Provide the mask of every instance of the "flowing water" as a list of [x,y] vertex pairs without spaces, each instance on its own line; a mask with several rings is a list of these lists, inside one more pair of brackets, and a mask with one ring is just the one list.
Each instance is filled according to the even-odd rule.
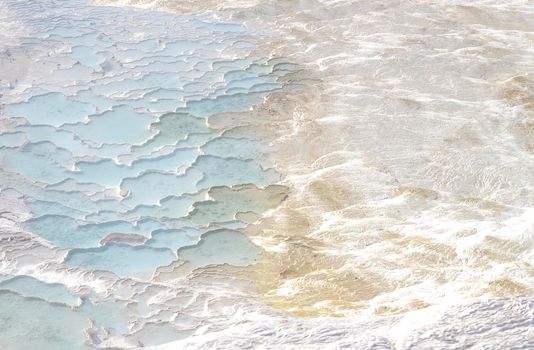
[[160,1],[0,0],[0,242],[0,349],[197,348],[503,349],[511,348],[534,349],[534,9],[532,1],[348,1],[316,0]]

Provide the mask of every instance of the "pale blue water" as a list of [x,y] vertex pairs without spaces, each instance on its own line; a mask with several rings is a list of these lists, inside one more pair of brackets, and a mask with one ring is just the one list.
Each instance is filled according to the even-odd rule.
[[149,129],[150,124],[155,121],[155,117],[147,113],[138,112],[128,105],[120,105],[112,108],[112,111],[107,111],[99,115],[92,115],[88,123],[79,123],[71,125],[63,125],[63,129],[73,132],[83,141],[96,146],[103,144],[139,144],[153,136]]
[[30,299],[12,292],[0,292],[0,330],[2,347],[8,349],[48,349],[67,350],[90,349],[84,343],[86,338],[85,329],[90,326],[89,319],[81,313],[75,311],[67,306],[50,303],[41,299]]
[[92,113],[96,112],[96,106],[86,103],[67,98],[64,94],[57,92],[50,92],[45,94],[33,96],[26,101],[16,104],[6,105],[6,114],[13,116],[23,116],[31,125],[45,125],[60,126],[67,123],[73,123],[83,121],[85,117]]
[[[255,263],[261,251],[238,229],[247,224],[236,219],[239,212],[263,213],[281,201],[282,197],[261,194],[262,188],[278,181],[279,175],[267,165],[268,148],[246,126],[228,131],[237,124],[220,129],[209,127],[207,118],[222,113],[246,113],[270,93],[284,88],[278,78],[285,67],[274,61],[251,54],[255,32],[238,23],[211,23],[195,15],[182,16],[120,8],[94,7],[82,1],[42,1],[22,2],[8,0],[3,2],[27,30],[28,36],[20,38],[19,48],[31,50],[30,70],[3,91],[3,118],[9,122],[0,137],[0,184],[3,194],[19,199],[30,212],[22,227],[31,235],[32,250],[14,239],[9,247],[14,252],[0,273],[0,349],[78,349],[117,342],[123,346],[157,345],[192,334],[191,330],[172,317],[165,317],[165,309],[149,297],[162,288],[173,288],[180,283],[187,285],[187,275],[197,268],[221,264],[243,266]],[[152,280],[162,268],[174,282],[167,284]],[[244,190],[230,187],[248,184]],[[68,276],[70,283],[62,282],[62,276]]]
[[142,245],[136,246],[125,244],[108,243],[104,246],[85,250],[74,249],[70,251],[65,263],[69,266],[78,266],[86,269],[103,270],[111,271],[121,277],[134,277],[149,278],[157,267],[169,265],[172,261],[176,260],[176,254],[170,248],[155,248]]
[[170,153],[157,157],[134,160],[131,165],[119,164],[110,159],[105,159],[97,162],[81,161],[77,163],[77,171],[69,173],[68,176],[80,182],[89,182],[98,184],[106,187],[119,186],[122,179],[136,176],[144,171],[152,170],[165,171],[175,171],[183,166],[190,166],[198,156],[200,152],[197,148],[177,148]]
[[178,229],[166,229],[156,230],[152,232],[151,237],[145,244],[152,247],[163,248],[168,248],[175,251],[182,247],[194,245],[198,242],[203,231],[196,228],[190,227],[185,227]]
[[58,283],[46,283],[34,278],[27,276],[17,276],[4,281],[0,282],[0,290],[6,290],[11,291],[26,297],[30,297],[39,298],[51,303],[63,304],[74,308],[80,304],[81,300],[70,292],[66,286]]

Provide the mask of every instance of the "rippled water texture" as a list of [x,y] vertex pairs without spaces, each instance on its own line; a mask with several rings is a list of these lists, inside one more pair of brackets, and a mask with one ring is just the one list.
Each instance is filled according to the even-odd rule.
[[534,349],[534,75],[534,5],[528,1],[397,1],[265,0],[179,1],[97,0],[98,7],[82,1],[0,1],[1,134],[0,139],[1,188],[0,347],[9,349],[138,348],[217,348],[486,349],[515,348]]

